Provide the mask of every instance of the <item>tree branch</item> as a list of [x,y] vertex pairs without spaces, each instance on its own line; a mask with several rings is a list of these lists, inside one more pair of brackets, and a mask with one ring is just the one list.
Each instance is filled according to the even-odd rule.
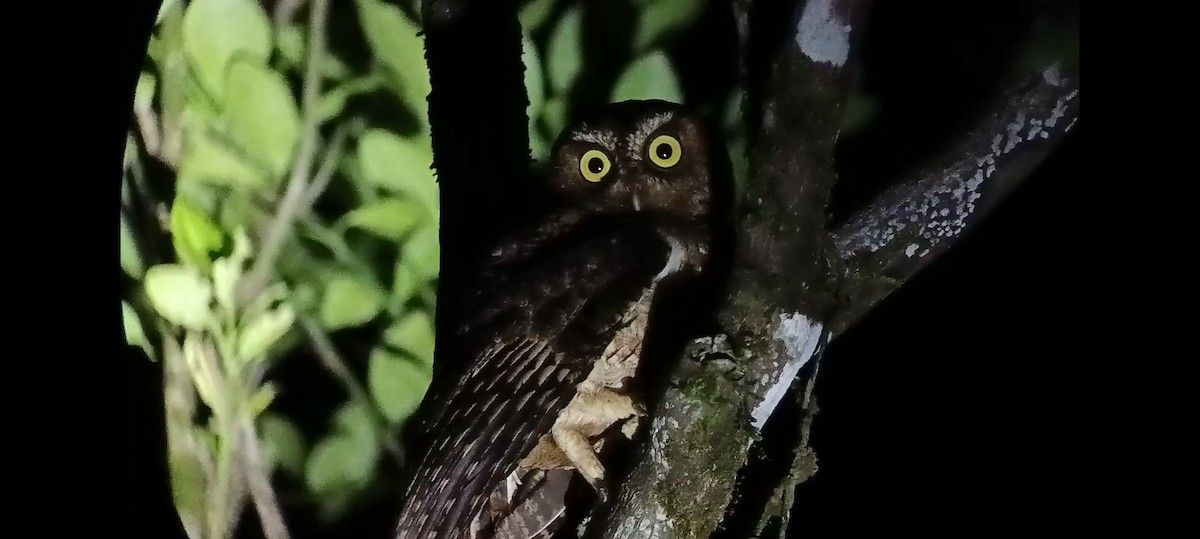
[[[521,193],[529,174],[528,103],[524,83],[518,3],[513,0],[423,0],[423,29],[431,89],[428,101],[434,167],[439,183],[440,264],[437,295],[441,299],[435,317],[437,340],[434,365],[434,381],[442,370],[454,368],[457,359],[447,352],[459,315],[455,298],[486,245],[491,244],[515,216],[521,214]],[[480,99],[481,84],[487,87],[487,99]]]
[[309,215],[314,205],[324,192],[333,178],[337,165],[341,159],[349,129],[346,124],[340,124],[335,130],[328,145],[317,170],[313,177],[304,197],[304,201],[301,205],[300,217],[305,217]]
[[264,535],[268,539],[290,539],[289,533],[267,471],[262,462],[257,434],[253,421],[248,414],[241,413],[239,420],[242,464],[249,490],[258,515]]
[[[315,321],[307,317],[301,317],[299,321],[310,340],[317,356],[324,366],[346,389],[351,399],[366,406],[368,410],[374,410],[378,416],[378,410],[367,392],[354,376],[352,372],[338,353],[329,336]],[[392,436],[383,436],[384,448],[389,452],[398,465],[402,465],[404,456],[403,450]],[[382,422],[387,423],[383,418],[379,417]]]
[[[738,219],[737,245],[726,301],[717,314],[725,332],[694,340],[674,374],[631,473],[619,490],[610,514],[597,516],[590,529],[604,537],[708,537],[722,520],[751,446],[800,370],[821,355],[826,343],[941,252],[978,220],[1031,170],[1077,119],[1077,81],[1048,70],[1036,84],[1022,86],[938,166],[927,168],[829,232],[825,211],[836,176],[833,160],[846,90],[845,79],[871,3],[867,0],[807,0],[790,13],[771,13],[775,3],[734,0],[734,12],[744,48],[740,66],[748,92],[752,154],[757,157]],[[512,184],[495,180],[495,170],[525,174],[528,155],[523,100],[511,99],[524,93],[514,63],[519,56],[519,32],[513,7],[509,2],[479,3],[468,0],[425,0],[426,40],[433,92],[430,97],[435,163],[442,186],[442,294],[459,286],[446,277],[483,238],[458,233],[466,217],[489,210],[471,206],[495,201],[491,187]],[[473,96],[474,82],[483,78],[501,90],[483,105]],[[783,43],[759,42],[762,26],[785,25]],[[439,356],[442,348],[446,311],[439,308]],[[771,65],[754,64],[761,57]]]
[[[512,210],[508,205],[528,176],[530,158],[526,94],[521,57],[521,29],[517,15],[518,3],[512,0],[425,0],[423,4],[426,53],[432,91],[428,99],[432,141],[434,157],[433,165],[440,185],[440,208],[443,273],[466,264],[477,248],[490,242],[493,227],[472,226],[478,222],[494,223]],[[480,84],[487,85],[487,99],[479,99]]]
[[272,12],[273,27],[280,28],[290,24],[295,15],[305,3],[305,0],[278,0]]
[[314,0],[310,8],[309,28],[310,32],[309,55],[302,91],[302,130],[300,142],[285,192],[275,214],[269,224],[264,242],[253,266],[238,289],[239,302],[245,304],[256,298],[274,274],[276,261],[292,228],[294,220],[302,213],[313,164],[317,152],[319,119],[318,108],[320,77],[320,68],[326,47],[326,28],[328,9],[328,0]]
[[849,298],[833,323],[833,333],[841,333],[883,299],[962,238],[1031,173],[1074,126],[1079,114],[1078,79],[1053,66],[1038,74],[1023,77],[1002,92],[996,104],[959,143],[905,181],[888,190],[836,228],[831,237],[846,267],[841,291]]
[[[869,9],[869,2],[854,0],[808,0],[788,13],[774,13],[757,3],[750,13],[751,39],[760,39],[762,26],[786,23],[785,38],[774,58],[759,107],[752,175],[741,209],[729,292],[717,316],[728,334],[697,339],[676,371],[674,383],[655,412],[650,436],[605,525],[605,537],[632,538],[707,537],[718,527],[733,494],[736,478],[756,437],[801,368],[822,351],[827,337],[825,327],[834,305],[830,243],[825,232],[825,209],[836,178],[833,157],[845,94],[845,69],[851,61],[852,42]],[[775,47],[763,42],[749,44],[753,60],[758,47]],[[748,71],[753,78],[757,66],[748,64]]]

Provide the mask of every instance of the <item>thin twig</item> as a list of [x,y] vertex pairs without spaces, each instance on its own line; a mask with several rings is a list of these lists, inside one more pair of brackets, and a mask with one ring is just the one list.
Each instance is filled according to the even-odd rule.
[[289,539],[290,535],[283,518],[281,509],[261,458],[258,437],[253,421],[247,413],[241,413],[239,420],[239,427],[242,445],[242,462],[246,480],[266,539]]
[[321,163],[306,193],[302,206],[304,215],[310,212],[317,201],[331,182],[336,170],[337,163],[340,161],[348,134],[348,129],[345,124],[341,124],[336,129],[328,144],[322,157]]
[[282,27],[290,23],[304,3],[305,0],[279,0],[274,8],[272,16],[273,21],[276,28]]
[[137,126],[142,138],[144,148],[148,155],[154,156],[160,158],[161,146],[161,133],[157,116],[151,107],[135,107],[134,112]]
[[326,27],[328,0],[313,0],[310,11],[310,32],[309,57],[304,81],[302,101],[303,119],[303,134],[285,193],[269,228],[261,251],[252,269],[239,288],[239,300],[243,304],[253,300],[262,290],[273,273],[276,260],[292,227],[294,220],[301,212],[318,143],[318,107],[320,72],[319,68],[325,51]]
[[[232,421],[232,410],[224,389],[228,387],[225,375],[221,368],[223,357],[217,350],[212,341],[204,339],[201,345],[204,349],[200,354],[201,368],[206,381],[217,394],[212,396],[217,401],[208,403],[212,409],[212,420],[218,440],[214,483],[208,493],[208,532],[213,538],[231,536],[236,531],[237,515],[241,494],[238,482],[240,477],[235,471],[239,459],[237,454],[239,433]],[[201,388],[198,379],[194,379],[193,383]],[[195,377],[201,373],[192,373]]]
[[300,316],[299,320],[313,345],[318,357],[327,370],[345,386],[350,395],[351,399],[363,401],[368,399],[367,393],[354,377],[349,368],[341,358],[330,338],[320,326],[310,318]]
[[[308,317],[300,317],[299,320],[309,338],[318,357],[327,370],[345,386],[352,400],[364,404],[371,410],[375,409],[368,393],[357,380],[336,349],[327,333],[314,321]],[[384,447],[400,465],[403,461],[403,451],[395,441],[389,436],[383,436]]]

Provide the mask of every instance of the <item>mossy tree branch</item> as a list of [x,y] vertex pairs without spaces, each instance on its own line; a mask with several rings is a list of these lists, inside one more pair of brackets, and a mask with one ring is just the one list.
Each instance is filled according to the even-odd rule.
[[801,368],[822,352],[827,336],[826,326],[835,305],[836,277],[830,257],[836,257],[826,232],[826,209],[835,180],[834,155],[856,35],[869,10],[869,2],[856,0],[812,0],[802,3],[735,3],[735,13],[748,20],[745,67],[750,107],[746,111],[751,135],[751,178],[740,207],[728,292],[717,314],[725,333],[697,340],[676,372],[676,382],[655,411],[651,435],[607,522],[602,536],[625,538],[708,537],[718,528],[735,489],[736,479],[752,444]]
[[[834,159],[848,74],[870,5],[869,0],[812,0],[793,2],[733,0],[733,9],[743,49],[739,67],[748,96],[746,112],[753,169],[739,213],[728,291],[717,312],[724,332],[693,341],[653,414],[649,436],[608,514],[594,515],[589,529],[603,537],[708,537],[722,523],[751,446],[803,367],[819,358],[826,343],[949,247],[1019,184],[1073,125],[1078,116],[1077,79],[1054,68],[1008,89],[991,112],[932,165],[916,172],[842,223],[828,223],[826,209],[836,177]],[[466,223],[497,214],[498,186],[527,177],[528,147],[516,4],[509,1],[425,0],[425,29],[432,88],[430,107],[435,160],[442,192],[442,276],[439,293],[455,291],[455,274],[485,238],[464,233]],[[439,307],[439,360],[445,356],[441,327],[450,313]],[[489,101],[477,100],[474,90],[484,80],[492,91]],[[509,176],[497,181],[497,170]]]
[[909,279],[958,242],[1031,174],[1075,125],[1079,114],[1079,77],[1056,64],[1039,73],[1017,75],[998,95],[989,111],[981,116],[973,127],[933,161],[889,189],[837,226],[830,236],[845,268],[842,287],[846,300],[834,322],[833,333],[841,333]]

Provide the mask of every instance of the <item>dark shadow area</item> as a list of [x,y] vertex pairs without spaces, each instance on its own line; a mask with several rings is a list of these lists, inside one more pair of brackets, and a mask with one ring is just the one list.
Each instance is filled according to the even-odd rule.
[[1078,298],[1084,293],[1081,277],[1093,264],[1083,249],[1063,240],[1081,232],[1088,219],[1073,193],[1083,188],[1079,132],[1067,137],[1057,153],[958,247],[936,262],[830,347],[817,383],[821,410],[814,423],[813,442],[821,462],[819,474],[799,489],[793,517],[797,530],[791,537],[840,537],[884,532],[947,533],[975,536],[1026,528],[1028,524],[1052,525],[1062,489],[1060,444],[1066,440],[1069,421],[1062,410],[1073,372],[1082,359],[1074,344],[1082,337]]

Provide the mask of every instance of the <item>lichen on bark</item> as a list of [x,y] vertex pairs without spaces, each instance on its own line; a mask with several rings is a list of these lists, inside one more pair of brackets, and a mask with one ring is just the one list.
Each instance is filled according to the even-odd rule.
[[716,528],[733,492],[733,481],[743,462],[738,458],[753,441],[755,434],[749,423],[750,389],[742,380],[743,369],[732,358],[724,335],[706,337],[694,341],[654,415],[651,438],[643,449],[646,456],[631,473],[610,518],[604,525],[603,537],[632,538],[707,538]]
[[[728,291],[716,314],[725,334],[700,339],[674,370],[675,377],[651,414],[649,442],[639,447],[632,470],[615,490],[618,496],[588,523],[589,536],[641,539],[708,537],[720,527],[730,504],[738,502],[738,477],[781,388],[832,339],[952,244],[1025,176],[1078,120],[1078,74],[1049,69],[1034,85],[1022,84],[928,168],[919,171],[834,228],[826,222],[826,207],[836,176],[833,160],[845,91],[845,71],[855,63],[856,45],[870,4],[869,0],[827,0],[790,3],[732,0],[742,50],[738,60],[741,86],[752,99],[743,100],[754,166],[740,207]],[[447,209],[443,214],[443,229],[461,228],[470,214],[461,198],[474,177],[469,165],[493,166],[485,160],[462,162],[453,156],[484,149],[508,155],[508,149],[485,144],[500,139],[519,147],[525,143],[505,135],[526,129],[518,110],[497,112],[520,101],[520,78],[489,61],[501,57],[516,63],[519,49],[515,4],[427,0],[447,7],[427,38],[433,88],[431,111],[436,162]],[[503,75],[492,83],[503,91],[485,107],[495,121],[478,122],[480,116],[457,109],[461,95],[452,88],[464,80],[477,80],[481,62]],[[803,444],[796,450],[787,482],[768,486],[788,492],[815,470],[815,455]],[[754,42],[764,28],[789,26],[794,35],[781,44]],[[460,129],[469,122],[474,146],[447,134]],[[905,231],[889,224],[897,216],[910,220]],[[444,269],[458,256],[443,247]],[[503,46],[478,51],[480,41]],[[439,325],[439,347],[447,333]],[[442,288],[455,286],[443,276]],[[996,134],[1005,145],[996,150]],[[782,497],[777,508],[787,511]]]

